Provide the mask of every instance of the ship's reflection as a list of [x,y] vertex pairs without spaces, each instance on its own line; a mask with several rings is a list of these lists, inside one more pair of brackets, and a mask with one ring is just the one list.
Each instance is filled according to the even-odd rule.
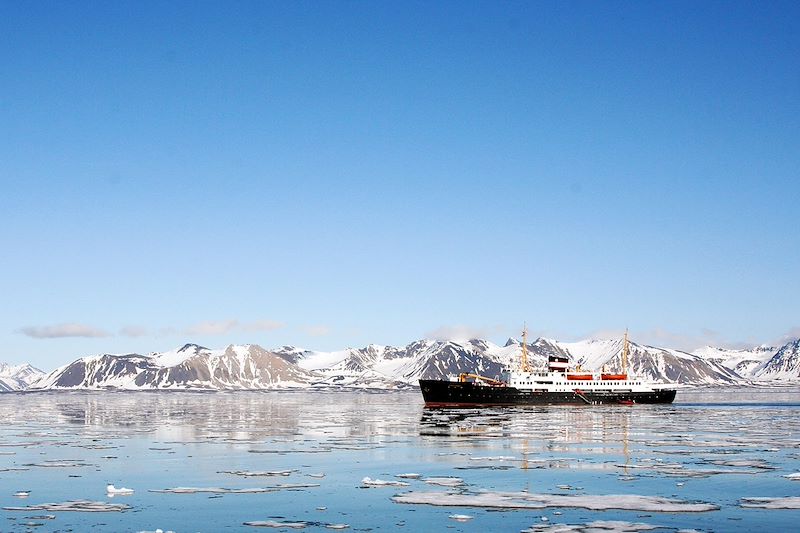
[[521,468],[538,468],[543,466],[536,458],[548,457],[546,468],[575,468],[579,466],[569,457],[590,455],[607,456],[626,465],[630,460],[635,444],[644,444],[652,437],[632,430],[633,420],[660,415],[664,410],[644,408],[638,411],[622,406],[594,406],[590,408],[561,406],[531,407],[424,409],[420,419],[420,436],[444,439],[487,439],[500,438],[507,447],[521,457]]

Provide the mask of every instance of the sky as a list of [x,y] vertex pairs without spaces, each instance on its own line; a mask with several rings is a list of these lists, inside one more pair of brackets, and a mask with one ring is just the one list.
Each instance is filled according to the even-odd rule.
[[421,338],[483,337],[501,343],[527,323],[531,334],[566,340],[631,332],[634,341],[690,350],[706,344],[736,346],[778,342],[800,334],[800,4],[793,2],[178,2],[9,2],[0,2],[0,362],[30,362],[46,371],[88,354],[165,351],[189,342],[215,348],[237,342],[331,350],[371,343],[403,345]]

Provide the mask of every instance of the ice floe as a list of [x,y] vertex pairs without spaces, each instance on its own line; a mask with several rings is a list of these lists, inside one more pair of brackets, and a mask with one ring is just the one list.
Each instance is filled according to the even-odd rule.
[[282,476],[286,477],[298,471],[295,468],[290,470],[264,471],[247,471],[243,470],[231,471],[222,471],[218,473],[221,473],[235,475],[245,477],[267,477]]
[[432,485],[451,487],[459,486],[463,485],[464,481],[462,478],[454,477],[429,477],[422,480],[426,483]]
[[796,473],[788,474],[781,476],[792,480],[796,480],[800,481],[800,472]]
[[254,527],[277,528],[303,529],[309,524],[305,522],[283,522],[271,520],[266,521],[248,521],[243,523],[244,525]]
[[657,526],[644,523],[636,523],[624,521],[607,521],[600,520],[582,524],[539,524],[531,526],[531,528],[524,530],[520,533],[633,533],[657,529],[661,529]]
[[47,503],[17,507],[11,506],[2,508],[9,511],[40,511],[61,512],[65,511],[84,512],[119,512],[131,509],[129,505],[123,504],[83,500],[76,500],[59,503]]
[[150,489],[149,492],[158,493],[189,494],[205,493],[218,494],[249,494],[274,492],[282,490],[297,490],[301,489],[319,487],[319,484],[280,484],[268,487],[229,488],[217,487],[178,487],[162,489]]
[[56,468],[73,468],[95,466],[90,464],[85,463],[79,460],[47,460],[37,463],[32,463],[26,464],[23,466],[33,467]]
[[453,520],[461,522],[465,522],[473,519],[474,517],[470,515],[460,514],[452,514],[447,517]]
[[134,493],[134,490],[129,488],[123,487],[118,488],[111,484],[107,484],[106,489],[107,495],[111,497],[115,496],[124,495],[130,495]]
[[800,509],[800,497],[751,497],[747,498],[742,498],[740,502],[741,507],[750,508],[777,509]]
[[401,481],[389,480],[373,479],[369,477],[364,477],[361,481],[361,485],[367,487],[382,487],[387,486],[401,487],[408,486],[409,483]]
[[717,505],[701,502],[690,502],[682,500],[662,497],[629,494],[625,495],[561,495],[535,494],[524,492],[496,492],[486,491],[471,493],[418,492],[412,491],[394,496],[392,500],[398,503],[413,504],[422,504],[438,506],[496,508],[512,509],[517,508],[539,509],[553,507],[568,507],[595,510],[617,509],[656,512],[705,512],[719,509]]

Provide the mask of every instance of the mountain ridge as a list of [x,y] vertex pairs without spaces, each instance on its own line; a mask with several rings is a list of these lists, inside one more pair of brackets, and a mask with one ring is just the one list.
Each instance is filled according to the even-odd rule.
[[[499,377],[506,368],[512,368],[519,364],[521,342],[511,338],[502,346],[480,338],[465,341],[421,339],[400,348],[376,344],[330,352],[317,351],[291,346],[267,349],[255,344],[231,345],[221,349],[210,349],[191,342],[172,350],[146,354],[100,354],[77,359],[50,372],[6,390],[120,389],[125,390],[256,390],[291,388],[360,388],[393,389],[415,387],[418,379],[442,379],[464,372]],[[684,385],[737,385],[800,382],[800,341],[793,341],[779,348],[759,347],[748,350],[727,350],[707,347],[691,353],[630,342],[629,371],[640,378]],[[553,339],[539,338],[528,344],[529,362],[536,368],[544,368],[549,355],[567,356],[571,363],[588,370],[619,372],[622,367],[622,339],[590,339],[573,342],[563,342]]]

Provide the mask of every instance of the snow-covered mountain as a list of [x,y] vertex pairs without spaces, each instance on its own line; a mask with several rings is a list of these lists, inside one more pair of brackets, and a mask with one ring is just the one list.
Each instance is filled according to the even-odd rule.
[[[232,345],[216,351],[191,343],[174,350],[146,355],[132,354],[105,354],[82,358],[55,370],[30,385],[31,390],[58,389],[193,389],[218,390],[292,388],[298,387],[331,388],[347,387],[393,389],[416,386],[418,380],[444,378],[464,372],[496,377],[508,368],[516,368],[520,362],[521,342],[510,338],[503,347],[480,338],[466,341],[419,340],[402,347],[375,345],[329,352],[316,351],[287,346],[268,351],[257,345]],[[800,356],[797,341],[778,349],[764,347],[738,351],[707,348],[691,353],[630,342],[629,373],[655,381],[694,385],[746,384],[754,380],[800,380]],[[567,356],[572,365],[585,369],[617,372],[621,370],[622,339],[591,339],[575,342],[563,342],[541,337],[528,345],[529,361],[534,368],[545,368],[549,355]],[[748,372],[744,377],[737,369]],[[752,361],[760,361],[754,369]]]
[[196,389],[205,390],[289,388],[308,385],[316,380],[317,376],[256,345],[230,346],[222,350],[212,350],[192,344],[188,344],[179,349],[168,352],[147,355],[131,354],[118,355],[106,354],[82,358],[55,370],[31,385],[29,390],[58,389],[121,389],[126,390],[149,389]]
[[708,361],[718,363],[734,371],[741,376],[748,378],[755,378],[755,373],[762,365],[768,361],[778,352],[779,348],[765,345],[761,345],[750,349],[729,349],[707,346],[693,351],[692,354],[696,355]]
[[[706,360],[698,356],[677,350],[661,348],[629,342],[628,370],[632,375],[656,381],[697,385],[708,384],[734,384],[743,382],[742,377],[718,363]],[[529,351],[539,356],[541,367],[549,355],[560,355],[568,358],[571,364],[586,370],[596,371],[604,369],[613,373],[622,371],[622,361],[623,339],[590,339],[574,342],[563,342],[541,338],[529,346]]]
[[22,390],[26,389],[31,383],[37,380],[44,375],[44,372],[28,364],[24,364],[13,366],[6,363],[0,362],[0,392],[6,392]]
[[755,378],[759,380],[783,380],[795,381],[800,380],[800,339],[788,343],[779,349],[770,359],[766,361],[754,371]]

